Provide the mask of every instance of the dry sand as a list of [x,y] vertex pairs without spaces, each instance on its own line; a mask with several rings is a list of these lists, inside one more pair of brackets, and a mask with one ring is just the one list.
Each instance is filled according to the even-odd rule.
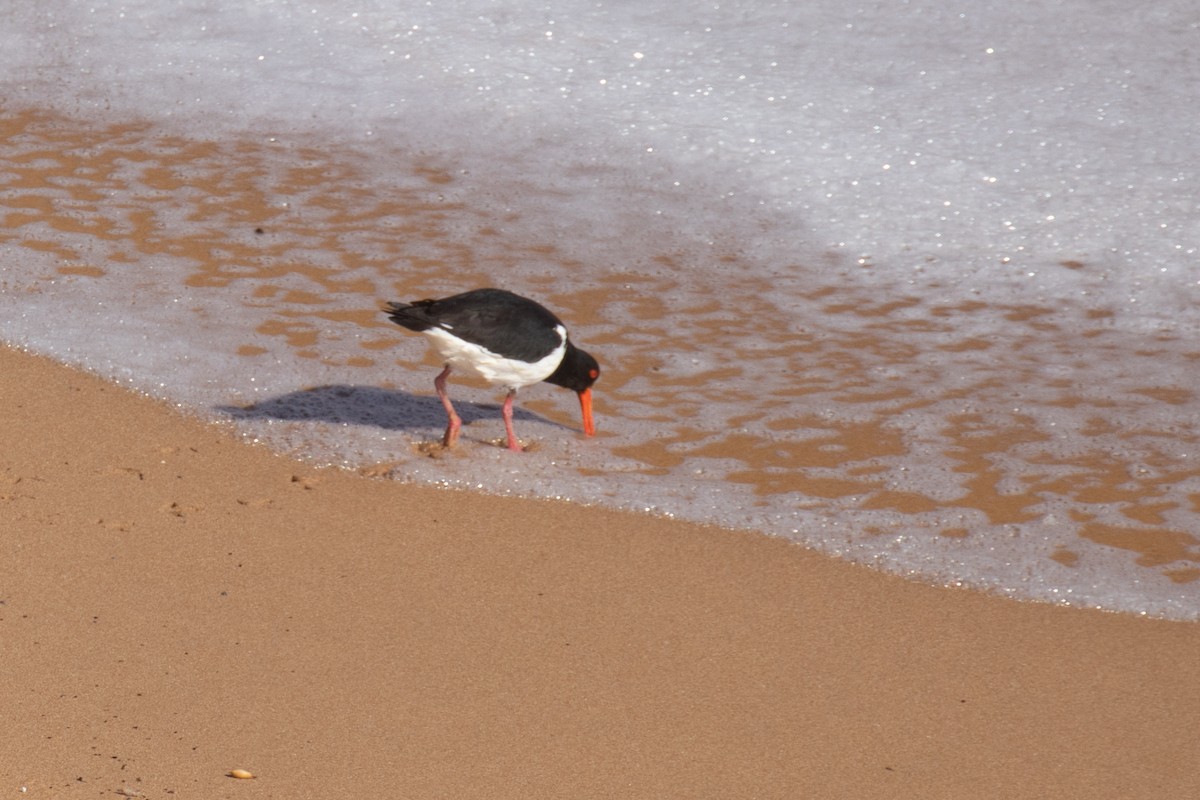
[[[1200,796],[1200,626],[1018,602],[913,583],[828,559],[781,541],[589,508],[417,488],[289,461],[115,386],[41,358],[0,348],[0,401],[7,433],[0,461],[0,709],[0,797],[297,798],[1179,798]],[[234,767],[254,772],[254,781],[226,776]]]

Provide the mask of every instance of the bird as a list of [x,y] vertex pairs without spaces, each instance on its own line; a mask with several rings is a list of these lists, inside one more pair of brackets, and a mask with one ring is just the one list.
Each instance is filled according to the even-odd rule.
[[480,288],[443,298],[404,302],[388,302],[383,310],[395,324],[426,336],[445,367],[433,383],[449,419],[442,443],[447,450],[455,445],[462,423],[449,398],[445,383],[453,370],[481,378],[489,384],[508,390],[502,407],[508,449],[517,452],[524,450],[514,432],[512,418],[514,400],[518,389],[543,381],[575,391],[579,399],[585,436],[595,435],[591,389],[601,373],[596,359],[570,341],[565,325],[556,315],[537,302],[504,289]]

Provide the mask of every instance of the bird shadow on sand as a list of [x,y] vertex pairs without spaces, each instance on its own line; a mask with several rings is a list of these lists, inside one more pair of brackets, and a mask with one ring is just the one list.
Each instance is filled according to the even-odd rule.
[[[443,428],[446,422],[445,412],[437,396],[411,394],[404,391],[370,386],[326,385],[287,393],[246,406],[219,405],[214,409],[234,421],[270,420],[313,421],[376,427],[385,430],[403,430],[419,428]],[[466,426],[479,419],[501,419],[500,404],[476,403],[452,397],[455,409]],[[516,406],[514,410],[514,420],[537,421],[560,427],[564,426]]]

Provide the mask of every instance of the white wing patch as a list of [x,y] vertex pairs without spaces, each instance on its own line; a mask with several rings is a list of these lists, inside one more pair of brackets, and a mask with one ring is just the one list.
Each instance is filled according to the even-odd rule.
[[479,345],[467,342],[456,337],[443,328],[433,327],[423,331],[441,360],[454,370],[479,377],[493,385],[503,386],[508,389],[516,389],[540,382],[552,374],[561,362],[566,350],[566,329],[560,325],[555,328],[561,343],[544,358],[532,363],[500,356]]

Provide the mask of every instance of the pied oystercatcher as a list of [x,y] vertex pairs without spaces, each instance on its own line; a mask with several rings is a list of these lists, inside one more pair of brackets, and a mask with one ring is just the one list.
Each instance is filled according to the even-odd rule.
[[433,383],[449,418],[442,444],[448,448],[455,444],[461,424],[446,391],[446,379],[454,369],[482,378],[490,384],[508,389],[502,409],[509,450],[522,451],[513,429],[512,408],[517,389],[544,381],[575,391],[579,397],[585,435],[594,435],[590,390],[600,374],[596,359],[570,342],[565,326],[552,312],[532,300],[502,289],[482,288],[440,299],[429,299],[408,303],[388,302],[385,312],[393,322],[407,329],[425,334],[445,366]]

